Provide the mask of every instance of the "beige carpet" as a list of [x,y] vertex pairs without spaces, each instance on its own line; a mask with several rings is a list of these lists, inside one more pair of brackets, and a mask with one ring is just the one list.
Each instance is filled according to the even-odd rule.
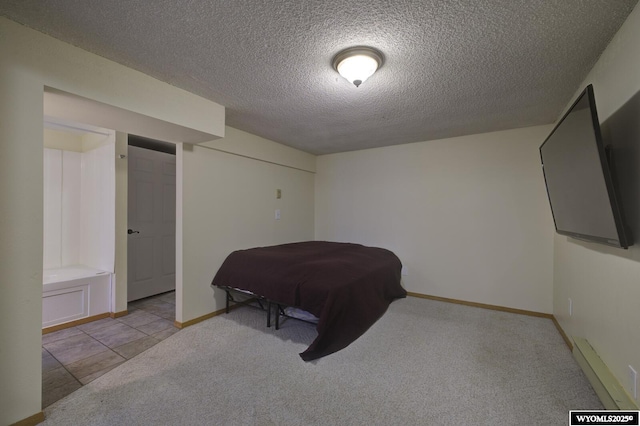
[[569,409],[602,409],[601,404],[550,320],[408,297],[392,303],[386,314],[363,336],[343,351],[307,364],[297,356],[314,340],[315,332],[312,325],[288,319],[279,331],[265,328],[265,313],[255,309],[241,308],[185,329],[47,408],[45,425],[429,425],[509,425],[520,424],[553,425],[567,424]]

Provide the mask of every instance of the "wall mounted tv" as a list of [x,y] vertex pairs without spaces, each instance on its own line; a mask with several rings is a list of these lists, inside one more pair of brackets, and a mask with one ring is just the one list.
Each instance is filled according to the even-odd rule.
[[593,87],[589,84],[562,118],[540,147],[540,152],[548,195],[557,233],[574,238],[627,249],[633,243],[631,235],[624,222],[620,200],[613,183],[611,170],[602,138],[595,102]]

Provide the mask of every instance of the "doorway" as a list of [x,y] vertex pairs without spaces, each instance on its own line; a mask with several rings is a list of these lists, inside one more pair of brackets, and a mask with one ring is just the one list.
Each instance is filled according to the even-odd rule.
[[175,144],[129,135],[128,148],[128,178],[127,301],[129,302],[176,290],[176,159]]

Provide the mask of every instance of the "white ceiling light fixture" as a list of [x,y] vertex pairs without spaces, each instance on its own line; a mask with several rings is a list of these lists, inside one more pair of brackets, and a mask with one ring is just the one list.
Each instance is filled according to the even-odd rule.
[[381,52],[369,47],[359,46],[346,49],[338,53],[334,58],[332,64],[334,69],[342,76],[357,87],[358,87],[379,69],[383,63],[383,56]]

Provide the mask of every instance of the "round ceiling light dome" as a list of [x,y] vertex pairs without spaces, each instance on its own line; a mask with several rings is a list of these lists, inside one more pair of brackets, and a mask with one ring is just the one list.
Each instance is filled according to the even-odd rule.
[[383,63],[383,56],[381,52],[373,48],[362,46],[347,48],[339,53],[334,57],[332,64],[334,69],[342,76],[357,87],[365,81],[379,69]]

